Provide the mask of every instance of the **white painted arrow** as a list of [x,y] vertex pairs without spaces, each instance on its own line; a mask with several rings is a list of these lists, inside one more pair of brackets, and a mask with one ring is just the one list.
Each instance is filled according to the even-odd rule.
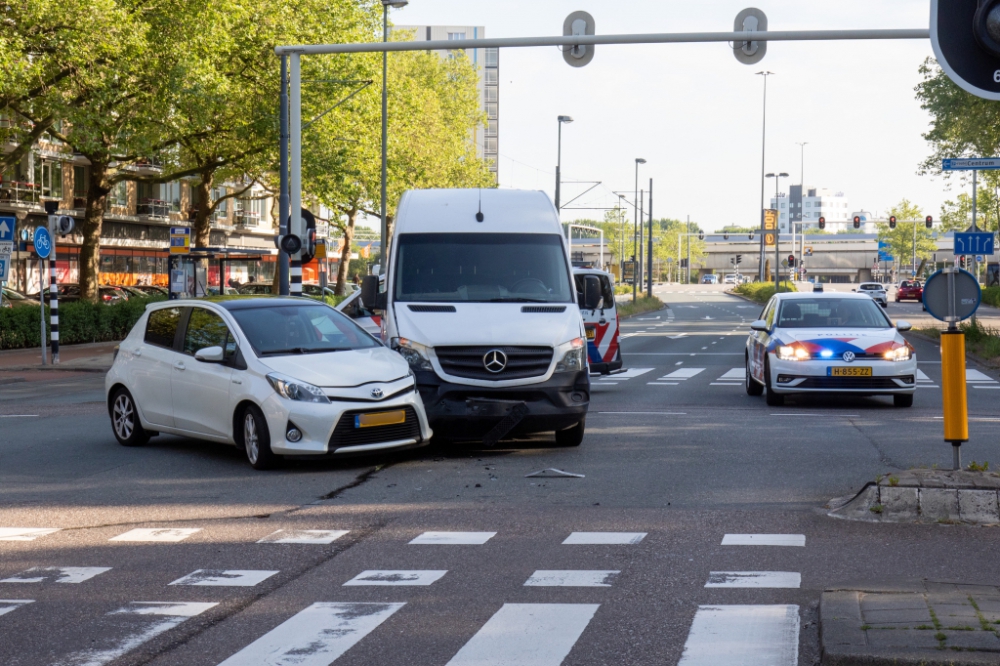
[[4,235],[9,234],[11,230],[9,226],[7,225],[6,221],[0,221],[0,235]]

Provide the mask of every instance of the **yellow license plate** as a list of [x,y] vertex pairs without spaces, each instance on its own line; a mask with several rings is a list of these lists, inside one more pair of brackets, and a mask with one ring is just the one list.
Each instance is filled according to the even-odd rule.
[[586,336],[588,340],[594,340],[596,336],[596,333],[595,329],[591,328],[587,328],[586,331]]
[[403,409],[395,411],[365,414],[355,415],[355,427],[359,428],[374,427],[406,423],[406,413]]
[[837,377],[869,377],[873,376],[872,367],[855,367],[836,367],[828,368],[828,376]]

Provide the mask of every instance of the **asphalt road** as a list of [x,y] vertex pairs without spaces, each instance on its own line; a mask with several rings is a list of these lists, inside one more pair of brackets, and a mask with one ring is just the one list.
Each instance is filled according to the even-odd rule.
[[[0,664],[8,666],[89,664],[183,666],[220,664],[530,666],[631,664],[810,665],[818,662],[817,604],[822,589],[842,582],[931,578],[998,584],[1000,535],[995,529],[853,523],[825,517],[824,502],[856,491],[879,474],[921,465],[950,466],[952,450],[941,441],[939,359],[934,344],[913,338],[924,379],[911,409],[895,409],[887,398],[795,398],[779,409],[746,395],[741,383],[745,333],[761,309],[712,287],[667,287],[660,293],[670,308],[623,323],[626,373],[595,380],[586,438],[579,449],[556,449],[549,438],[506,444],[494,451],[433,448],[401,455],[334,462],[291,461],[273,473],[254,472],[234,449],[164,436],[137,450],[118,447],[111,433],[98,374],[21,375],[26,381],[0,384]],[[964,459],[999,463],[998,373],[969,364],[987,377],[969,385],[970,439]],[[585,477],[526,477],[549,467]],[[909,315],[910,305],[889,304],[889,316]]]

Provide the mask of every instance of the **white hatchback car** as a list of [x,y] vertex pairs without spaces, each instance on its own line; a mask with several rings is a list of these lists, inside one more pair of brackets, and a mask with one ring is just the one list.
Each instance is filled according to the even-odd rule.
[[338,455],[414,447],[429,443],[432,433],[407,362],[331,307],[305,299],[263,298],[220,302],[172,301],[151,304],[119,347],[113,366],[106,376],[107,403],[115,437],[125,446],[139,445],[161,432],[232,444],[244,450],[251,465],[259,470],[272,467],[282,455],[311,456]]
[[916,387],[917,363],[915,350],[899,333],[911,329],[910,323],[900,321],[894,326],[882,309],[868,296],[858,293],[780,293],[771,298],[758,321],[753,322],[746,347],[746,392],[757,397],[767,390],[767,405],[782,405],[786,395],[798,393],[849,393],[863,395],[892,395],[896,407],[911,407]]
[[861,283],[856,291],[869,296],[875,301],[880,304],[883,308],[887,308],[887,292],[885,287],[883,284],[875,282],[869,282],[865,283]]

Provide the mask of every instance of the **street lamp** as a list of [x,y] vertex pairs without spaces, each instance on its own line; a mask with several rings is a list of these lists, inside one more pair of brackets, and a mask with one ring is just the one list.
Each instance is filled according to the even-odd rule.
[[765,170],[766,148],[766,125],[767,91],[767,78],[775,73],[768,71],[763,71],[756,74],[764,77],[763,108],[762,154],[762,170],[761,190],[760,221],[761,233],[759,271],[759,278],[761,282],[765,281],[764,270],[765,259],[764,224],[764,213],[765,181],[763,175]]
[[558,149],[556,173],[555,206],[558,213],[561,209],[560,205],[561,195],[561,133],[563,124],[568,124],[573,122],[573,118],[569,116],[561,115],[557,117],[558,125]]
[[634,204],[635,215],[633,245],[633,302],[637,301],[637,286],[639,278],[639,270],[641,267],[641,260],[638,256],[638,252],[642,250],[639,241],[639,211],[638,200],[639,196],[638,187],[638,173],[639,165],[646,164],[646,160],[642,158],[635,158],[635,206]]
[[[382,137],[381,142],[381,202],[380,225],[380,256],[381,274],[385,274],[387,263],[388,248],[387,227],[387,106],[388,102],[387,93],[387,51],[383,51],[383,72],[381,118]],[[410,0],[382,0],[384,10],[383,25],[383,42],[388,42],[389,33],[388,28],[388,14],[390,6],[398,9],[407,6]]]
[[[780,224],[777,224],[778,229],[775,229],[775,288],[776,292],[780,290],[780,267],[779,263],[780,259],[779,247],[780,231]],[[775,178],[775,205],[778,205],[779,182],[781,178],[788,178],[790,174],[783,172],[777,174],[773,173],[766,174],[765,178]],[[762,243],[764,242],[762,237]]]
[[[801,199],[805,197],[804,180],[804,148],[810,142],[797,142],[801,152],[800,159],[800,208],[797,214],[798,220],[803,231],[803,245],[804,243],[804,226],[801,215]],[[789,196],[789,217],[792,233],[793,254],[795,254],[796,232],[795,222],[791,210],[791,199]],[[800,250],[797,270],[801,270],[802,260],[802,254]]]

